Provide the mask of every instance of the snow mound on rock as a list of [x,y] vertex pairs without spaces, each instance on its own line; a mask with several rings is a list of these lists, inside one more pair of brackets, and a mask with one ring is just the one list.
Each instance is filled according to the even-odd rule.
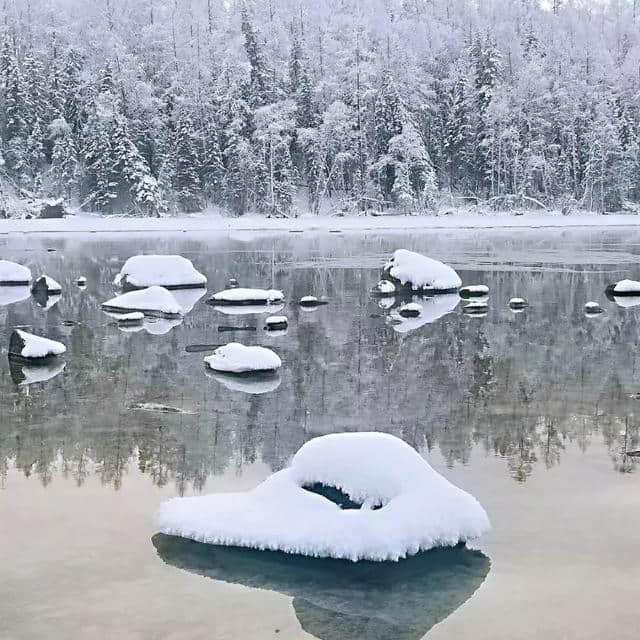
[[[162,532],[213,544],[275,550],[312,556],[356,560],[394,561],[434,547],[455,545],[478,537],[491,528],[487,514],[475,498],[452,484],[437,472],[409,445],[392,435],[381,433],[344,433],[324,436],[311,440],[298,451],[289,467],[272,475],[254,489],[247,492],[215,494],[197,497],[175,498],[162,504],[157,514],[158,529]],[[340,491],[361,508],[342,508],[334,501],[305,488],[319,485]]]
[[18,340],[13,344],[20,344],[20,350],[10,347],[10,354],[29,359],[34,359],[45,358],[64,354],[67,351],[65,345],[56,341],[29,333],[22,330],[17,329],[13,332],[17,334]]
[[7,284],[24,285],[28,285],[31,280],[31,272],[28,268],[13,262],[5,260],[0,260],[0,284],[9,285]]
[[404,286],[409,286],[413,289],[424,289],[448,291],[459,288],[462,284],[461,279],[454,269],[443,263],[414,252],[404,249],[400,249],[395,251],[391,259],[385,264],[384,271],[397,280]]
[[271,289],[267,290],[263,289],[258,289],[237,287],[218,292],[212,296],[209,301],[212,304],[244,304],[267,305],[284,301],[284,295],[282,291]]
[[191,261],[179,255],[138,255],[130,258],[126,261],[121,270],[115,278],[114,283],[118,286],[129,286],[139,288],[144,288],[156,285],[166,287],[204,287],[207,281],[206,277],[195,269]]
[[613,289],[613,294],[640,294],[640,282],[628,279],[624,279],[616,283]]
[[163,314],[169,316],[179,316],[183,314],[183,310],[169,290],[159,286],[152,286],[147,288],[126,293],[111,299],[101,304],[104,310],[119,312],[139,311],[145,313],[154,313]]
[[216,349],[213,354],[204,358],[204,362],[213,370],[228,373],[245,373],[263,371],[275,371],[281,367],[281,360],[277,354],[268,348],[257,346],[247,346],[233,342]]

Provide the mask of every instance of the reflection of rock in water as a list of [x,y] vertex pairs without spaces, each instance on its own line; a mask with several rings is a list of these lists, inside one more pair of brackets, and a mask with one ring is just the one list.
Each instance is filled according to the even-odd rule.
[[11,377],[14,383],[22,386],[40,382],[44,382],[54,377],[64,370],[66,363],[63,361],[55,359],[49,359],[40,363],[35,363],[31,364],[23,361],[9,359],[9,368]]
[[222,547],[200,543],[178,537],[156,534],[152,541],[159,555],[167,564],[210,578],[254,588],[273,590],[293,597],[293,607],[304,631],[324,640],[417,640],[436,624],[447,617],[472,596],[488,575],[490,560],[479,551],[471,551],[462,546],[428,551],[396,563],[358,562],[297,556],[276,552]]
[[209,377],[214,379],[229,390],[258,395],[268,393],[274,391],[280,386],[281,380],[280,374],[275,371],[253,372],[238,374],[218,372],[206,367],[205,374]]

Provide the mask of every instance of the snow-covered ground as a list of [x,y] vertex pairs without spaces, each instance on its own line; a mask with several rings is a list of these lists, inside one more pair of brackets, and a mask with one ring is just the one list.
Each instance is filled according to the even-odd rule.
[[108,233],[163,232],[271,231],[278,232],[296,231],[311,232],[389,230],[405,231],[426,229],[545,228],[640,226],[640,216],[619,214],[613,215],[584,214],[564,216],[559,213],[529,213],[520,216],[504,213],[485,215],[459,213],[454,215],[432,216],[350,216],[340,217],[304,216],[296,218],[266,218],[262,216],[245,216],[233,218],[219,215],[198,214],[189,216],[164,218],[105,216],[87,214],[75,215],[60,219],[14,219],[0,220],[0,235],[12,233],[53,233],[104,232]]
[[[208,543],[276,550],[313,556],[376,561],[396,560],[437,546],[449,546],[478,537],[490,529],[488,515],[474,497],[455,486],[438,473],[409,445],[392,435],[383,433],[343,433],[324,436],[310,440],[294,456],[290,467],[275,473],[253,490],[243,493],[225,493],[173,499],[162,505],[157,516],[159,531]],[[335,502],[305,488],[319,484],[339,490],[361,508],[342,508]]]

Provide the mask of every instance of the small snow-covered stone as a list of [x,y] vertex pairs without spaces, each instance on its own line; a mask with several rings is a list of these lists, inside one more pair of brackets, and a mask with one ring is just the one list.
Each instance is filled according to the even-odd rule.
[[388,280],[380,280],[375,286],[372,290],[373,293],[377,293],[379,294],[386,295],[395,293],[396,289],[396,285],[392,282]]
[[265,371],[274,371],[280,368],[282,363],[278,355],[268,348],[257,346],[246,346],[239,343],[230,343],[215,350],[211,355],[204,358],[204,362],[212,369],[218,371],[236,374]]
[[37,297],[40,296],[56,295],[62,293],[62,287],[56,280],[46,275],[42,275],[34,281],[31,290],[32,294]]
[[170,289],[174,289],[198,287],[204,287],[207,281],[206,277],[195,269],[191,261],[179,255],[139,255],[128,258],[113,283],[125,289],[137,289],[150,287],[155,285]]
[[177,317],[182,316],[183,311],[171,292],[164,288],[159,286],[153,286],[144,289],[131,291],[121,295],[102,303],[102,308],[107,311],[118,313],[124,313],[132,311],[139,311],[149,315],[163,315],[169,317]]
[[465,299],[476,298],[482,298],[488,296],[489,292],[488,286],[484,285],[469,285],[461,288],[458,292],[461,298],[467,298]]
[[22,286],[29,285],[31,281],[31,272],[28,268],[13,262],[5,260],[0,260],[0,286]]
[[420,316],[423,308],[420,304],[411,302],[413,303],[408,303],[402,306],[398,309],[398,314],[403,317],[408,318],[414,318]]
[[213,295],[206,303],[218,306],[228,305],[232,306],[247,305],[257,305],[266,306],[283,302],[285,297],[282,291],[272,289],[268,290],[262,289],[244,288],[236,287],[219,292]]
[[509,300],[509,307],[513,310],[521,310],[528,306],[527,301],[523,298],[518,297],[514,297]]
[[79,276],[76,281],[76,285],[81,288],[82,288],[86,287],[87,281],[86,277],[82,276]]
[[42,359],[64,354],[67,348],[62,343],[46,338],[35,335],[22,330],[16,329],[11,333],[9,348],[9,355],[27,359]]
[[[249,492],[226,493],[172,499],[162,504],[156,516],[157,525],[161,532],[214,544],[274,550],[317,557],[329,557],[353,560],[394,561],[439,546],[447,547],[473,540],[491,528],[486,512],[474,497],[452,484],[435,470],[410,446],[395,436],[380,432],[331,434],[310,440],[294,456],[289,467],[275,473]],[[313,490],[318,485],[342,492],[355,507],[343,507]]]
[[584,304],[584,311],[586,316],[596,316],[604,313],[604,309],[596,302],[591,301]]
[[456,271],[446,264],[417,253],[403,249],[395,250],[392,257],[385,265],[383,269],[383,278],[391,281],[395,284],[409,289],[432,293],[453,293],[458,291],[462,282]]
[[274,331],[283,330],[287,329],[288,325],[288,321],[286,316],[270,316],[265,319],[265,328],[270,331]]
[[624,279],[608,286],[606,291],[611,295],[622,296],[640,296],[640,282],[629,279]]

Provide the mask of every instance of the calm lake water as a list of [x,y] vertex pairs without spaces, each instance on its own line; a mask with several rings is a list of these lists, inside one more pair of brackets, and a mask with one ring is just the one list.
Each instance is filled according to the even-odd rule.
[[[640,275],[640,233],[635,231],[529,231],[519,230],[396,234],[316,234],[108,235],[0,237],[0,255],[55,278],[64,286],[61,299],[45,310],[29,297],[0,307],[0,638],[250,639],[315,637],[325,640],[427,638],[637,638],[637,608],[640,595],[640,471],[624,450],[640,449],[640,307],[622,307],[603,296],[606,283]],[[155,535],[152,516],[161,501],[175,495],[249,489],[283,466],[304,442],[318,434],[365,430],[389,431],[412,444],[439,472],[478,498],[492,519],[493,531],[468,550],[438,551],[386,568],[216,549]],[[291,301],[308,294],[327,296],[331,304],[311,312],[286,304],[290,325],[287,335],[269,336],[260,315],[226,315],[204,304],[205,292],[181,293],[181,303],[194,306],[181,323],[153,322],[137,332],[124,332],[99,308],[115,291],[111,281],[127,257],[150,252],[183,254],[209,277],[209,296],[233,276],[246,286],[277,286]],[[491,289],[488,315],[470,318],[454,300],[425,302],[425,322],[393,323],[393,301],[370,296],[385,256],[398,247],[417,250],[455,265],[466,284],[486,283]],[[280,379],[267,388],[238,387],[233,381],[206,375],[201,353],[192,346],[235,340],[272,347],[284,360]],[[68,346],[60,371],[10,370],[6,354],[11,328],[25,325]],[[517,315],[506,307],[510,296],[526,297],[532,306]],[[607,313],[586,319],[582,306],[589,300],[601,302]],[[255,327],[255,331],[219,332],[220,327]],[[86,291],[74,285],[80,275],[88,277]]]

